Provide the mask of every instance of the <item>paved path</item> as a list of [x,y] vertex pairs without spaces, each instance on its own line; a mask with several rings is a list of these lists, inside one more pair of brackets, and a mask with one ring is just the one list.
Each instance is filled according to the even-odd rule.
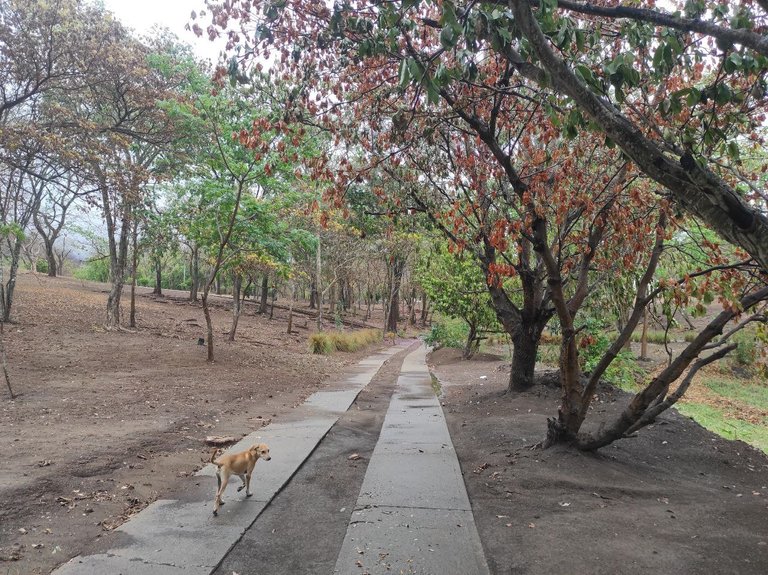
[[334,571],[341,575],[381,574],[480,575],[489,573],[476,527],[459,465],[439,402],[431,387],[431,378],[425,363],[425,348],[421,346],[405,358],[396,390],[389,407],[378,442],[373,453]]
[[[451,440],[424,361],[425,351],[423,346],[406,356],[383,426],[365,475],[336,563],[335,573],[354,575],[388,573],[487,575],[488,571]],[[118,540],[113,549],[96,555],[77,557],[53,572],[57,575],[124,575],[209,574],[239,561],[223,559],[238,542],[240,550],[250,543],[244,535],[251,526],[258,527],[261,513],[297,472],[387,359],[404,348],[397,346],[362,361],[356,371],[336,390],[316,393],[292,413],[291,420],[270,425],[247,437],[231,449],[235,452],[259,440],[269,443],[274,456],[270,462],[259,462],[254,472],[254,496],[248,500],[235,495],[234,486],[225,496],[226,504],[216,519],[211,515],[214,466],[207,466],[197,474],[211,477],[192,486],[177,500],[162,500],[154,503],[118,529]],[[241,575],[261,575],[248,568],[248,560],[236,570]],[[310,568],[295,573],[315,573]],[[302,517],[291,517],[288,521],[301,521]]]

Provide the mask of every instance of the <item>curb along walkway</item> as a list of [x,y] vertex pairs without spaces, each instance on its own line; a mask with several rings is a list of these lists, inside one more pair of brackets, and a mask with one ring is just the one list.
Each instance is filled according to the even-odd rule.
[[[57,575],[204,575],[211,573],[230,549],[253,523],[272,498],[286,484],[331,428],[388,359],[412,343],[408,341],[362,360],[355,371],[334,391],[317,392],[291,414],[291,420],[269,425],[246,437],[228,451],[240,451],[254,443],[263,441],[269,444],[273,455],[271,462],[260,462],[255,468],[252,482],[254,493],[252,498],[222,507],[218,517],[213,517],[211,511],[215,491],[214,466],[208,465],[195,475],[210,478],[189,487],[178,500],[158,500],[117,529],[118,541],[114,548],[100,554],[76,557],[53,572]],[[233,501],[234,488],[226,490],[225,501]],[[236,479],[231,485],[240,485]]]
[[478,534],[458,461],[439,402],[431,387],[431,377],[425,363],[426,349],[422,346],[405,357],[395,393],[391,401],[379,438],[368,466],[361,490],[333,573],[344,575],[376,574],[487,575],[489,571]]

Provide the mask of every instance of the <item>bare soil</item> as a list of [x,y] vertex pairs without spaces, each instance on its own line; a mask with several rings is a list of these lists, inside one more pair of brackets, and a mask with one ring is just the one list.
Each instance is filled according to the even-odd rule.
[[[216,299],[216,363],[205,363],[205,347],[197,344],[205,330],[201,309],[179,292],[159,299],[140,289],[137,330],[105,332],[103,326],[107,286],[69,279],[25,275],[19,279],[14,324],[6,326],[5,342],[16,400],[0,388],[0,459],[0,573],[12,575],[47,573],[73,556],[99,547],[111,530],[152,501],[176,493],[211,454],[202,441],[209,435],[242,435],[287,415],[296,406],[370,351],[326,357],[310,355],[306,344],[312,321],[295,320],[293,335],[286,334],[286,310],[276,309],[273,321],[255,314],[255,306],[247,303],[235,343],[225,341],[231,320],[227,298]],[[489,564],[494,575],[567,573],[612,574],[768,573],[768,456],[744,444],[721,439],[672,410],[634,439],[621,441],[592,455],[563,446],[545,451],[531,449],[544,435],[546,418],[556,413],[560,390],[542,385],[522,394],[505,394],[509,363],[484,354],[465,362],[456,350],[437,350],[429,359],[442,384],[442,399]],[[602,388],[592,411],[593,426],[621,410],[628,395],[611,388]]]
[[[197,341],[206,334],[200,305],[188,302],[184,291],[156,299],[145,289],[139,289],[136,330],[104,331],[107,285],[28,274],[19,277],[14,308],[15,323],[6,325],[5,340],[12,385],[18,397],[11,401],[4,386],[0,391],[0,424],[4,437],[0,447],[0,573],[12,575],[45,573],[88,548],[149,503],[183,487],[184,478],[194,473],[211,455],[203,440],[209,435],[242,436],[278,419],[372,350],[351,354],[311,355],[306,340],[314,322],[294,317],[294,334],[287,335],[287,311],[277,308],[273,320],[256,314],[256,305],[247,302],[234,343],[226,341],[231,322],[231,299],[214,298],[215,363],[206,363],[206,348]],[[125,318],[130,304],[126,294],[123,299]]]
[[[623,440],[590,455],[562,445],[545,451],[531,448],[545,436],[546,418],[556,415],[560,390],[540,385],[525,393],[506,393],[509,364],[494,356],[482,355],[470,361],[462,361],[457,350],[442,349],[430,354],[429,363],[442,384],[442,400],[453,442],[456,447],[481,538],[492,573],[499,575],[570,573],[621,575],[670,573],[707,575],[717,573],[768,574],[768,456],[742,442],[724,440],[673,410],[664,413],[654,425],[640,431],[636,438]],[[625,406],[629,395],[607,386],[601,389],[591,415],[592,425],[616,415]]]

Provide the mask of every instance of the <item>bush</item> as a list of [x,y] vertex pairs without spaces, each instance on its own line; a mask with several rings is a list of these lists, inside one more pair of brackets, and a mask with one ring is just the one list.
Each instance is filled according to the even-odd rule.
[[309,349],[314,354],[322,354],[327,355],[335,351],[348,352],[353,352],[358,351],[375,342],[381,341],[382,337],[382,331],[374,329],[368,329],[351,332],[342,332],[336,331],[315,333],[310,335],[309,340]]
[[87,260],[81,267],[74,271],[74,277],[78,279],[102,282],[109,282],[110,274],[108,258]]
[[424,338],[425,343],[437,347],[445,347],[461,349],[465,346],[468,333],[468,327],[463,320],[455,319],[446,319],[435,322]]
[[[615,335],[602,330],[596,322],[587,321],[586,328],[580,339],[580,360],[584,371],[588,373],[595,367],[612,343],[611,335]],[[635,387],[638,381],[644,374],[643,370],[638,366],[635,358],[631,352],[622,349],[604,373],[602,379],[622,389],[631,389]]]
[[48,273],[48,264],[47,260],[39,259],[35,261],[35,269],[37,273]]

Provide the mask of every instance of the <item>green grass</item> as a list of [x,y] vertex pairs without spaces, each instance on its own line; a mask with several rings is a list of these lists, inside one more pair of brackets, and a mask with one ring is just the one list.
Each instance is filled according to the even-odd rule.
[[762,385],[747,381],[742,381],[730,379],[713,378],[705,381],[705,385],[713,392],[717,394],[759,409],[768,410],[768,385]]
[[431,380],[431,386],[434,392],[437,397],[441,397],[440,396],[442,392],[441,385],[439,380],[434,374],[430,372]]
[[711,406],[698,403],[679,403],[675,405],[679,412],[694,419],[698,423],[707,429],[727,439],[740,440],[768,453],[768,419],[759,425],[736,419],[730,418],[724,410]]
[[[646,333],[647,343],[662,344],[665,342],[665,338],[669,338],[669,341],[674,341],[673,334],[658,330],[648,330]],[[641,342],[642,338],[642,332],[634,332],[630,338],[632,342],[637,343]]]

